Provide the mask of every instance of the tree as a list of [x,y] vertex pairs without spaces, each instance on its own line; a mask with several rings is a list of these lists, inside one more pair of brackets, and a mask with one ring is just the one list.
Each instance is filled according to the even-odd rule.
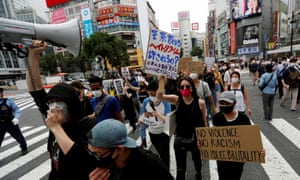
[[118,67],[126,65],[129,65],[129,56],[127,53],[127,46],[126,42],[125,42],[117,37],[117,36],[106,33],[100,32],[96,32],[91,36],[88,39],[84,39],[83,44],[82,53],[84,53],[87,59],[92,59],[99,55],[100,55],[106,60],[114,67]]
[[200,47],[193,47],[191,53],[190,52],[191,56],[197,56],[199,59],[203,57],[202,53],[203,55],[203,51],[204,50],[200,49]]

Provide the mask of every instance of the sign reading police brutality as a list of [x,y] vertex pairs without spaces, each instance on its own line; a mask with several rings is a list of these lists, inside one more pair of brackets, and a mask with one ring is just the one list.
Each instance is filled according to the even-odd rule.
[[240,162],[251,162],[264,163],[266,158],[260,154],[263,148],[262,145],[260,133],[259,126],[255,125],[242,125],[240,126],[230,126],[202,128],[196,128],[197,138],[200,144],[200,153],[202,159],[215,160],[229,161]]
[[172,79],[176,79],[177,73],[177,69],[180,58],[180,53],[181,43],[180,39],[175,38],[174,35],[168,33],[157,29],[151,29],[147,53],[145,69],[145,72],[150,74],[159,75],[165,75],[167,78]]

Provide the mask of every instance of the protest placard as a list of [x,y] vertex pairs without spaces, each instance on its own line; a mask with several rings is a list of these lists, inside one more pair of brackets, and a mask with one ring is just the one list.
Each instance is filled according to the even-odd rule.
[[186,58],[181,58],[179,62],[178,69],[178,71],[185,71],[187,70],[192,73],[202,73],[204,68],[203,62],[201,61],[195,61],[191,58],[193,57],[188,57]]
[[150,74],[157,75],[165,75],[167,78],[172,79],[176,79],[177,75],[177,70],[180,57],[181,40],[173,35],[163,31],[156,29],[152,28],[150,32],[149,41],[146,58],[145,68],[145,72]]
[[241,125],[239,126],[208,127],[200,128],[196,128],[197,139],[200,144],[200,153],[202,159],[215,160],[229,161],[240,162],[251,162],[264,163],[266,158],[260,154],[263,148],[262,145],[259,127],[258,125]]
[[124,78],[129,78],[130,76],[130,72],[128,67],[121,67],[121,73]]
[[114,84],[114,85],[117,95],[121,95],[124,94],[123,91],[123,79],[115,79],[113,80]]

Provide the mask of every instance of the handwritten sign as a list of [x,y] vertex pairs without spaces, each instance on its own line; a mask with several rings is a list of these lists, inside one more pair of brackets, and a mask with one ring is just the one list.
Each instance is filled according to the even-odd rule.
[[202,73],[204,68],[203,62],[201,61],[195,61],[191,58],[193,57],[188,57],[190,58],[181,58],[179,62],[178,69],[179,71],[183,71],[187,70],[192,73]]
[[172,79],[176,79],[177,73],[178,64],[180,59],[181,40],[173,35],[163,31],[156,29],[151,29],[150,34],[145,67],[145,72],[150,74],[159,75],[165,75],[167,78]]
[[264,163],[265,161],[264,156],[261,156],[261,150],[263,149],[261,139],[259,127],[258,125],[242,125],[240,126],[233,126],[201,128],[196,128],[197,138],[200,144],[200,153],[202,159],[219,160],[225,161],[244,162],[251,162]]

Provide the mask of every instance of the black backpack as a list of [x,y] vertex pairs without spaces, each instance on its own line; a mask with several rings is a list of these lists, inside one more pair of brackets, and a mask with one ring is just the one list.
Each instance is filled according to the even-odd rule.
[[10,107],[6,104],[7,98],[5,98],[2,101],[1,105],[0,103],[0,118],[3,122],[3,120],[6,121],[11,121],[14,117],[11,107]]

